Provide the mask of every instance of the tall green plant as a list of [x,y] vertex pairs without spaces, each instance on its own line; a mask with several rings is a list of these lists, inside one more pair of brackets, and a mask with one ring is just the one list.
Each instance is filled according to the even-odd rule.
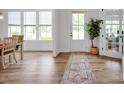
[[99,36],[101,27],[100,26],[101,23],[103,23],[103,20],[99,20],[99,19],[94,20],[92,17],[89,22],[86,26],[86,31],[88,32],[91,42],[91,47],[95,47],[93,41],[95,38]]

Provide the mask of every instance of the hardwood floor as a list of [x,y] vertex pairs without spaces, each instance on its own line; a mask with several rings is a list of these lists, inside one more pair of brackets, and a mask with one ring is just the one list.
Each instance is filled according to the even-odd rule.
[[122,80],[122,60],[120,59],[116,59],[108,57],[99,56],[97,55],[93,55],[86,53],[75,53],[75,55],[79,55],[81,59],[82,58],[87,59],[88,63],[89,62],[92,69],[93,73],[95,77],[95,83],[100,83],[104,84],[103,83],[107,84],[112,83],[124,83]]
[[61,83],[62,78],[64,73],[64,70],[70,56],[71,55],[78,55],[82,58],[88,59],[93,71],[94,76],[95,74],[96,79],[96,83],[123,83],[122,80],[122,67],[121,60],[117,59],[110,58],[106,57],[102,57],[85,53],[63,53],[59,54],[59,56],[55,58],[52,57],[52,53],[50,52],[24,52],[24,60],[22,61],[19,60],[19,54],[16,55],[18,59],[19,63],[15,64],[11,64],[7,69],[3,70],[0,71],[0,83],[3,84],[14,84],[12,83],[19,84],[57,84]]

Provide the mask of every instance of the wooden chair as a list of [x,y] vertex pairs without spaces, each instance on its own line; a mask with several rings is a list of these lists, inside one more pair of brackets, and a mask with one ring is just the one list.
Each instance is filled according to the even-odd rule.
[[6,68],[5,57],[6,56],[8,55],[9,57],[9,62],[11,62],[11,55],[13,55],[13,58],[17,64],[17,61],[15,55],[15,47],[17,42],[17,38],[9,37],[7,37],[3,39],[4,44],[3,45],[1,52],[1,56],[0,54],[1,58],[2,68],[5,69]]
[[18,50],[20,45],[21,42],[22,44],[24,36],[22,35],[13,35],[12,37],[17,39],[18,46],[17,44],[16,46],[16,50]]
[[17,38],[18,39],[18,43],[23,42],[23,40],[24,36],[22,35],[12,35],[13,38]]

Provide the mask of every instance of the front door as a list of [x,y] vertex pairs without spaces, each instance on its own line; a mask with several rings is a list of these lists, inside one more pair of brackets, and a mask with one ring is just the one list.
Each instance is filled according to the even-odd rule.
[[69,41],[71,41],[70,44],[70,51],[84,51],[84,45],[85,47],[84,43],[85,45],[84,40],[84,13],[81,11],[74,11],[76,12],[72,12],[72,31],[70,33],[71,40]]

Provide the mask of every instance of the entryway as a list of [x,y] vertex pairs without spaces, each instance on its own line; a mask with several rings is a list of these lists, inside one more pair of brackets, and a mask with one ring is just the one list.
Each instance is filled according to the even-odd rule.
[[72,27],[71,25],[72,28],[70,34],[70,50],[71,52],[76,51],[84,51],[85,49],[84,33],[84,16],[85,16],[83,11],[73,11],[72,14]]

